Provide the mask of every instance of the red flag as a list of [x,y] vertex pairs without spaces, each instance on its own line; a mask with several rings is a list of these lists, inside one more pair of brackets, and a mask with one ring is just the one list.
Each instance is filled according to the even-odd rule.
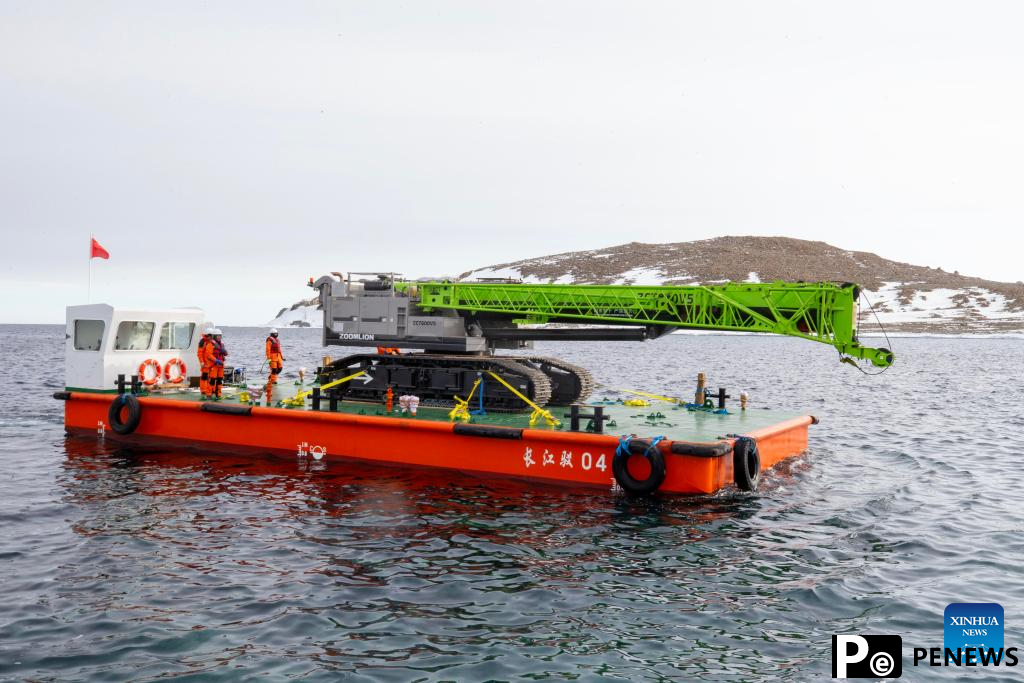
[[93,238],[91,238],[90,251],[90,259],[95,258],[109,259],[109,252],[104,248]]

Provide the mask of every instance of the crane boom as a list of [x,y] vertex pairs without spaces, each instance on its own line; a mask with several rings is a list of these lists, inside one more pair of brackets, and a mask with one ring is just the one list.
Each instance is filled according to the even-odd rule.
[[892,364],[893,354],[888,349],[864,347],[856,338],[859,288],[854,284],[814,283],[729,283],[718,285],[664,286],[571,285],[452,282],[400,283],[399,288],[408,292],[418,291],[420,308],[425,311],[450,310],[467,312],[471,315],[492,314],[514,316],[519,324],[558,322],[635,325],[655,327],[766,333],[797,337],[832,345],[843,355],[868,360],[880,368]]

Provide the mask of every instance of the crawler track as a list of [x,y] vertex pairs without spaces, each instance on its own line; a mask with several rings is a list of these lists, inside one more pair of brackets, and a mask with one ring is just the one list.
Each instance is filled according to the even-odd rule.
[[574,403],[585,402],[590,396],[595,386],[595,382],[592,375],[587,369],[555,358],[545,357],[530,357],[516,360],[527,361],[538,366],[541,371],[548,376],[552,384],[552,395],[549,403],[553,405],[570,405]]
[[[386,390],[390,385],[396,397],[409,393],[419,396],[423,405],[452,406],[454,394],[466,398],[478,376],[483,378],[483,405],[486,410],[501,411],[518,411],[527,408],[519,397],[485,374],[489,371],[497,374],[537,405],[566,405],[587,400],[595,386],[592,375],[584,368],[551,357],[485,356],[433,354],[407,354],[397,355],[359,354],[336,360],[320,374],[322,384],[364,369],[371,379],[367,382],[357,379],[327,391],[344,399],[383,402]],[[473,408],[479,407],[480,393],[474,396]]]
[[[325,383],[363,369],[370,377],[370,381],[354,380],[328,391],[346,399],[381,402],[389,385],[397,398],[405,393],[419,396],[423,405],[452,406],[454,394],[466,398],[477,378],[483,375],[483,405],[486,410],[501,411],[520,411],[527,407],[519,397],[486,375],[487,371],[496,373],[537,405],[546,405],[552,398],[553,381],[542,368],[556,366],[513,357],[431,354],[408,354],[396,355],[358,354],[336,360],[321,371],[320,382]],[[477,394],[472,407],[479,406]]]

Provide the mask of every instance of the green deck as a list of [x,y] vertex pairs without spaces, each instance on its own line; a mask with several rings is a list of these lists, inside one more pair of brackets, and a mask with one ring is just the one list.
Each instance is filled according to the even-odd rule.
[[[729,434],[745,434],[798,416],[797,414],[753,408],[741,412],[738,400],[728,405],[729,414],[694,411],[670,403],[652,400],[648,407],[628,406],[619,403],[606,405],[597,400],[589,405],[601,405],[612,419],[606,422],[605,433],[614,435],[635,434],[641,437],[664,436],[669,439],[698,442],[714,442]],[[524,428],[529,426],[530,411],[518,413],[493,413],[472,416],[470,423]],[[344,401],[339,403],[337,413],[388,417],[383,404]],[[154,392],[151,396],[168,399],[199,402],[200,396],[197,388]],[[449,408],[428,407],[420,406],[416,419],[447,422]],[[274,403],[281,399],[293,397],[299,388],[289,383],[281,383],[274,394]],[[562,422],[561,430],[569,430],[568,407],[548,406],[548,410]],[[221,404],[239,405],[238,392],[234,387],[227,387]],[[410,417],[399,412],[397,398],[391,417]],[[321,400],[321,412],[327,412],[330,403],[325,398]],[[533,428],[548,429],[542,420]],[[308,400],[306,408],[286,408],[299,411],[310,409]],[[585,427],[588,420],[581,420],[581,425]]]

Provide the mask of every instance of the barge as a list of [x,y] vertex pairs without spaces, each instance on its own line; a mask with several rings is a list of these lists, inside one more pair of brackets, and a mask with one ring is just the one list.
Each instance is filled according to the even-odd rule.
[[[254,451],[277,457],[360,461],[457,470],[486,476],[513,477],[554,485],[623,490],[631,494],[709,494],[730,486],[756,491],[763,472],[807,449],[812,416],[746,408],[745,401],[726,405],[726,390],[711,395],[701,381],[687,399],[666,397],[589,400],[594,383],[585,370],[559,361],[525,355],[494,356],[494,348],[528,349],[533,339],[559,338],[609,340],[628,338],[655,338],[674,328],[741,329],[798,336],[831,344],[846,356],[884,366],[892,363],[891,351],[860,346],[856,339],[856,288],[852,285],[774,283],[711,287],[581,287],[576,293],[564,286],[497,283],[404,282],[387,273],[368,280],[329,279],[309,283],[319,291],[325,315],[324,346],[384,344],[376,353],[363,353],[335,361],[325,357],[311,384],[286,397],[284,386],[273,384],[276,401],[239,373],[230,373],[223,401],[201,401],[195,352],[206,319],[201,309],[119,310],[105,304],[67,308],[66,388],[54,396],[64,401],[67,431],[129,442],[161,440],[199,448]],[[527,326],[549,322],[620,323],[595,330]],[[401,353],[412,346],[426,353]]]
[[[351,459],[453,469],[462,471],[608,489],[625,485],[636,493],[657,490],[667,493],[712,493],[733,483],[746,490],[756,489],[761,471],[806,450],[811,416],[791,416],[769,411],[751,410],[729,415],[667,407],[599,406],[617,431],[635,435],[624,442],[622,435],[587,431],[582,417],[579,431],[573,431],[568,418],[561,429],[528,425],[529,414],[498,414],[473,418],[473,423],[450,422],[445,408],[420,407],[415,418],[371,404],[346,402],[321,409],[250,406],[232,398],[216,403],[202,402],[194,391],[173,389],[166,393],[142,396],[76,391],[57,392],[64,401],[66,430],[132,442],[149,438],[170,439],[195,447],[235,449],[242,447],[289,458]],[[115,432],[110,415],[115,411],[126,414],[114,418],[114,424],[129,424],[129,410],[138,410],[137,425],[126,434]],[[623,462],[625,473],[616,474],[616,460]]]

